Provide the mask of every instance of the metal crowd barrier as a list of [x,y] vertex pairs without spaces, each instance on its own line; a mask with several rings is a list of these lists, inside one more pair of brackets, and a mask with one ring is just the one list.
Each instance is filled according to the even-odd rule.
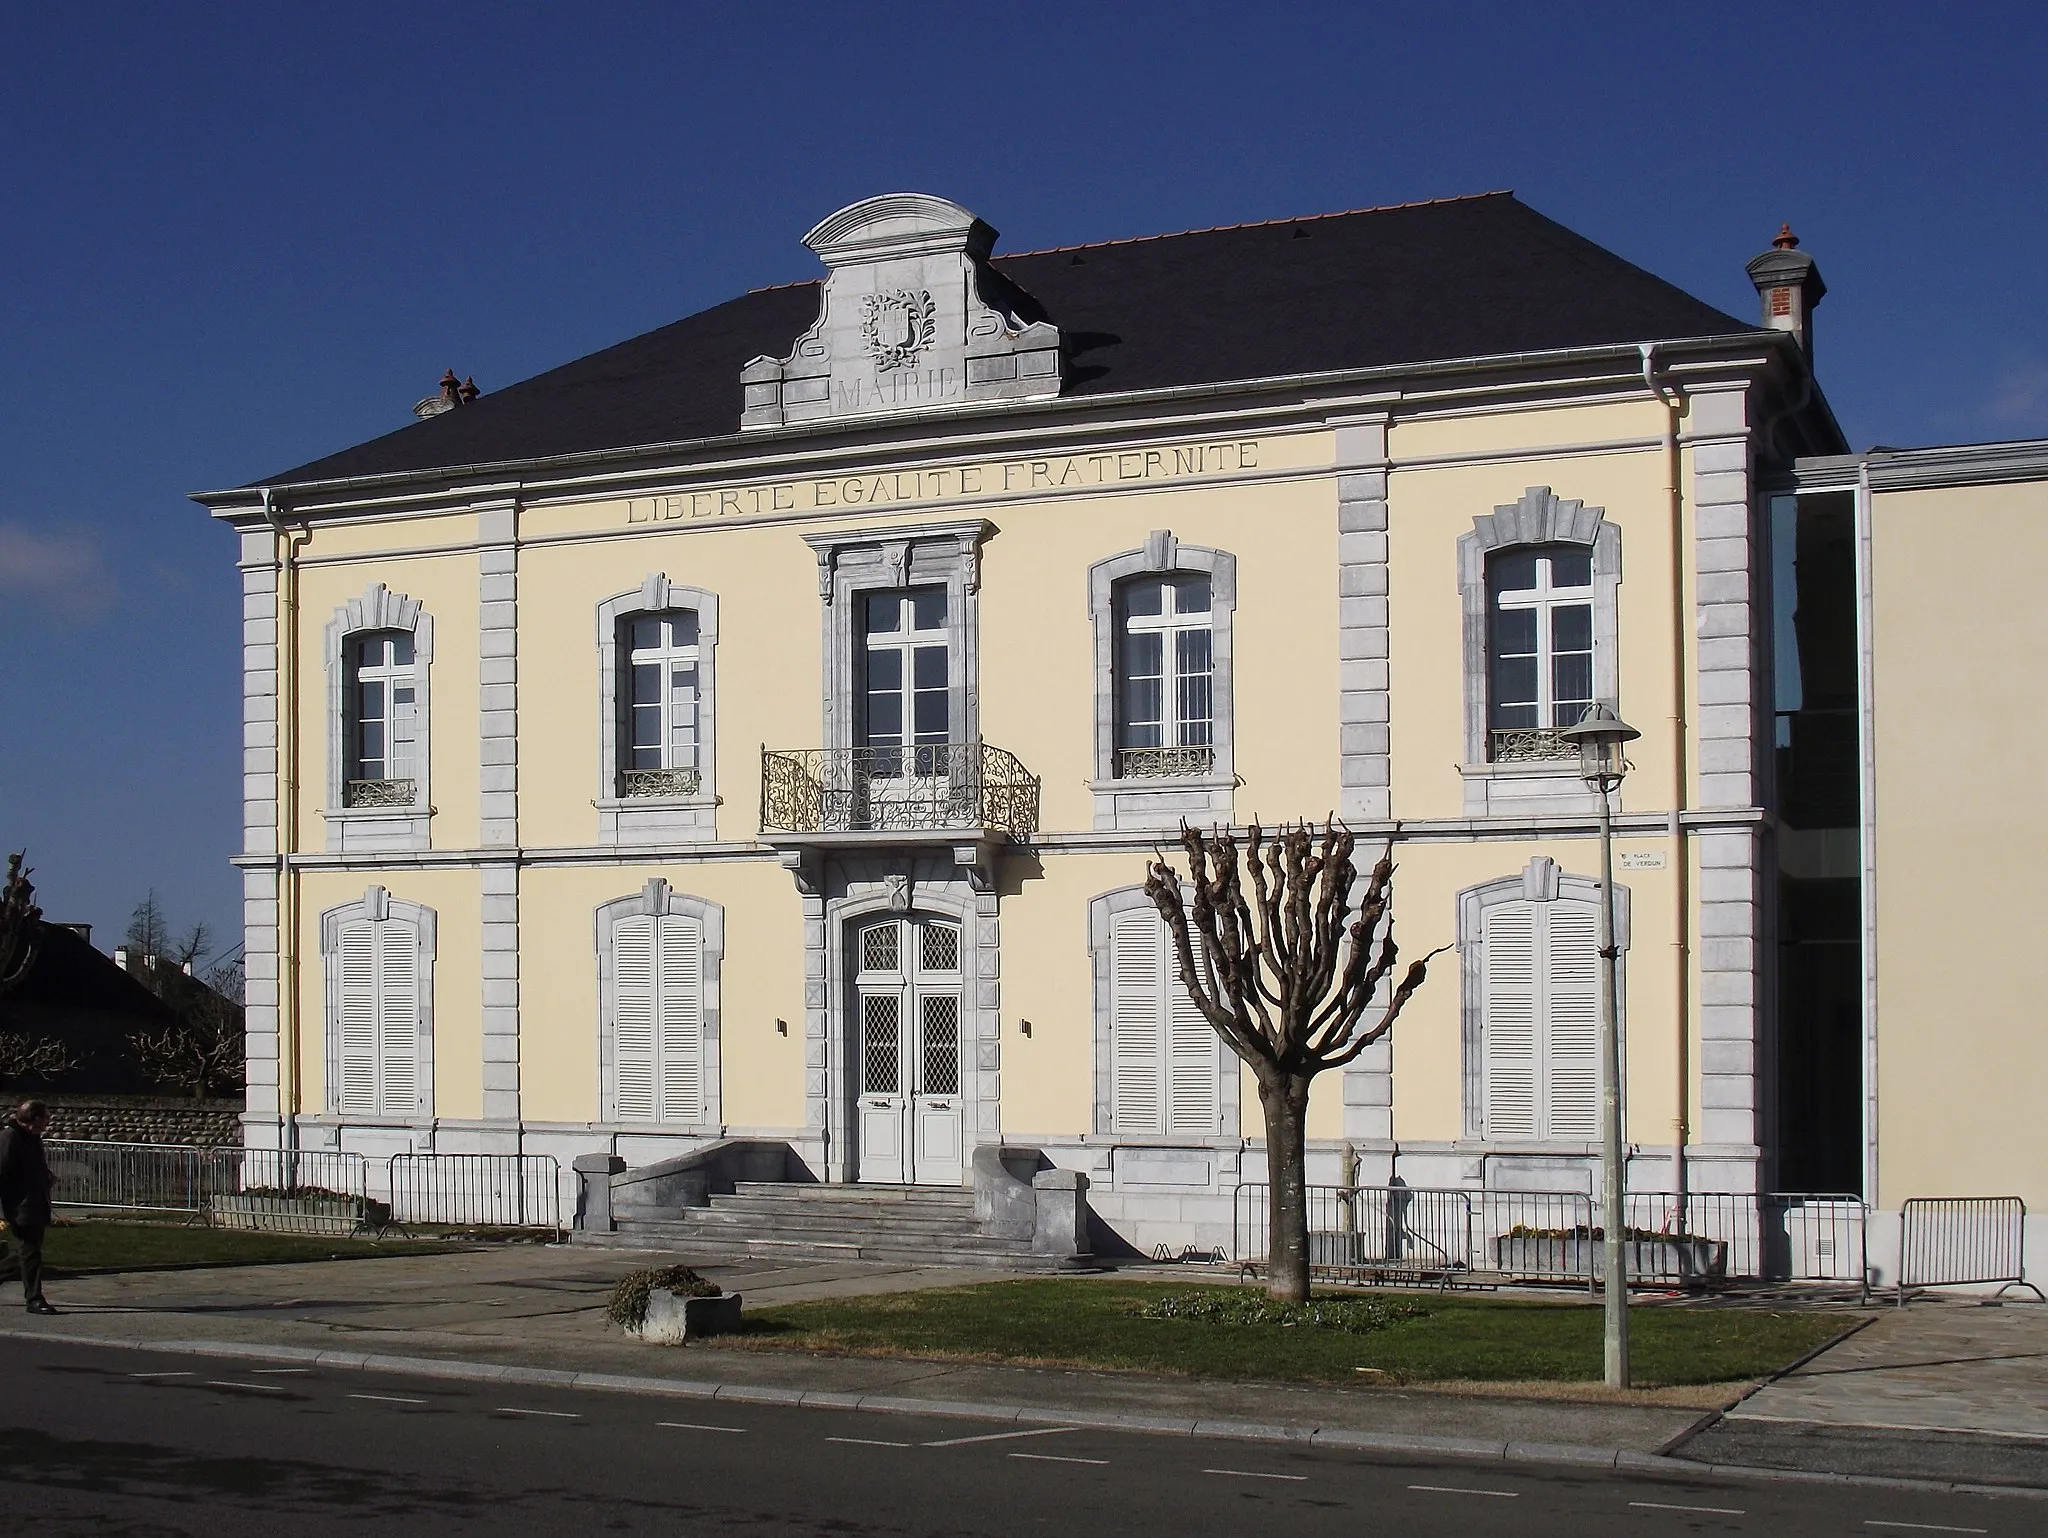
[[560,1164],[552,1155],[479,1153],[418,1153],[393,1155],[385,1165],[392,1219],[398,1223],[554,1229],[564,1228]]
[[2026,1279],[2024,1256],[2025,1203],[2019,1197],[1967,1197],[1959,1198],[1909,1198],[1902,1205],[1901,1257],[1896,1300],[1902,1306],[1910,1289],[1939,1286],[1999,1284],[1999,1295],[2018,1285],[2042,1296],[2040,1289]]
[[[1596,1287],[1602,1264],[1603,1215],[1598,1204],[1584,1194],[1487,1190],[1313,1186],[1308,1189],[1311,1273],[1333,1280],[1417,1280],[1447,1285],[1542,1281]],[[1867,1286],[1867,1214],[1861,1199],[1842,1195],[1635,1192],[1628,1197],[1623,1257],[1632,1282],[1694,1287],[1739,1279],[1831,1281]],[[1234,1202],[1235,1261],[1257,1269],[1268,1261],[1269,1186],[1239,1185]]]
[[402,1154],[377,1162],[350,1151],[183,1147],[72,1140],[46,1140],[45,1148],[56,1184],[52,1204],[58,1208],[179,1215],[220,1227],[320,1235],[343,1235],[383,1228],[388,1222],[553,1229],[564,1227],[560,1164],[549,1155],[446,1153]]

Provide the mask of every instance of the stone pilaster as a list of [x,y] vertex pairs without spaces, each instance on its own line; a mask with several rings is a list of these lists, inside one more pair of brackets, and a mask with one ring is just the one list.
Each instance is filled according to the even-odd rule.
[[518,840],[517,803],[518,777],[517,750],[518,669],[517,646],[517,505],[509,502],[478,508],[479,566],[480,575],[479,634],[480,845],[485,848],[516,847]]
[[[279,575],[276,542],[269,528],[243,531],[240,557],[243,628],[243,854],[274,857],[279,853]],[[243,868],[243,907],[245,978],[246,1115],[254,1122],[275,1121],[280,1114],[280,981],[279,868],[275,865]]]
[[1339,651],[1340,665],[1340,815],[1351,820],[1382,820],[1390,817],[1389,698],[1388,470],[1385,415],[1378,414],[1335,422],[1338,505]]
[[517,1124],[521,1117],[520,1035],[520,868],[509,862],[483,865],[478,872],[482,887],[482,1113],[486,1121]]

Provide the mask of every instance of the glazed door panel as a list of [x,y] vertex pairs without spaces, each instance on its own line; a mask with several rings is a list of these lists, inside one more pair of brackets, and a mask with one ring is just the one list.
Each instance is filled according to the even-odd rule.
[[884,920],[864,927],[855,940],[855,1070],[859,1079],[856,1178],[865,1182],[958,1186],[964,1176],[963,1053],[963,985],[959,926],[937,920],[906,918]]

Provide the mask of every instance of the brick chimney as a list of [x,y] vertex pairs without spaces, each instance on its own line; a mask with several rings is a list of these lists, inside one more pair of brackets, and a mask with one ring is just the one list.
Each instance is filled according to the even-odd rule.
[[1751,259],[1745,266],[1762,301],[1762,324],[1768,328],[1791,332],[1798,337],[1811,362],[1813,354],[1812,313],[1827,292],[1814,258],[1798,249],[1799,240],[1786,222],[1772,242],[1772,248]]

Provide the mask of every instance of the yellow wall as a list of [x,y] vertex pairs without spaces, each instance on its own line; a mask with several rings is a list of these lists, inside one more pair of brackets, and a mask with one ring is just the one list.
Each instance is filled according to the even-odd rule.
[[2040,618],[2048,585],[2048,484],[1878,494],[1872,514],[1876,867],[1880,1193],[1888,1207],[1909,1196],[2018,1194],[2037,1208],[2048,1203],[2048,1144],[2040,1135],[2043,1084],[2048,1084],[2048,1038],[2040,1013],[2048,992],[2048,950],[2040,935],[2048,904],[2048,854],[2035,828],[2048,760],[2048,716],[2029,695],[2048,668],[2048,632]]

